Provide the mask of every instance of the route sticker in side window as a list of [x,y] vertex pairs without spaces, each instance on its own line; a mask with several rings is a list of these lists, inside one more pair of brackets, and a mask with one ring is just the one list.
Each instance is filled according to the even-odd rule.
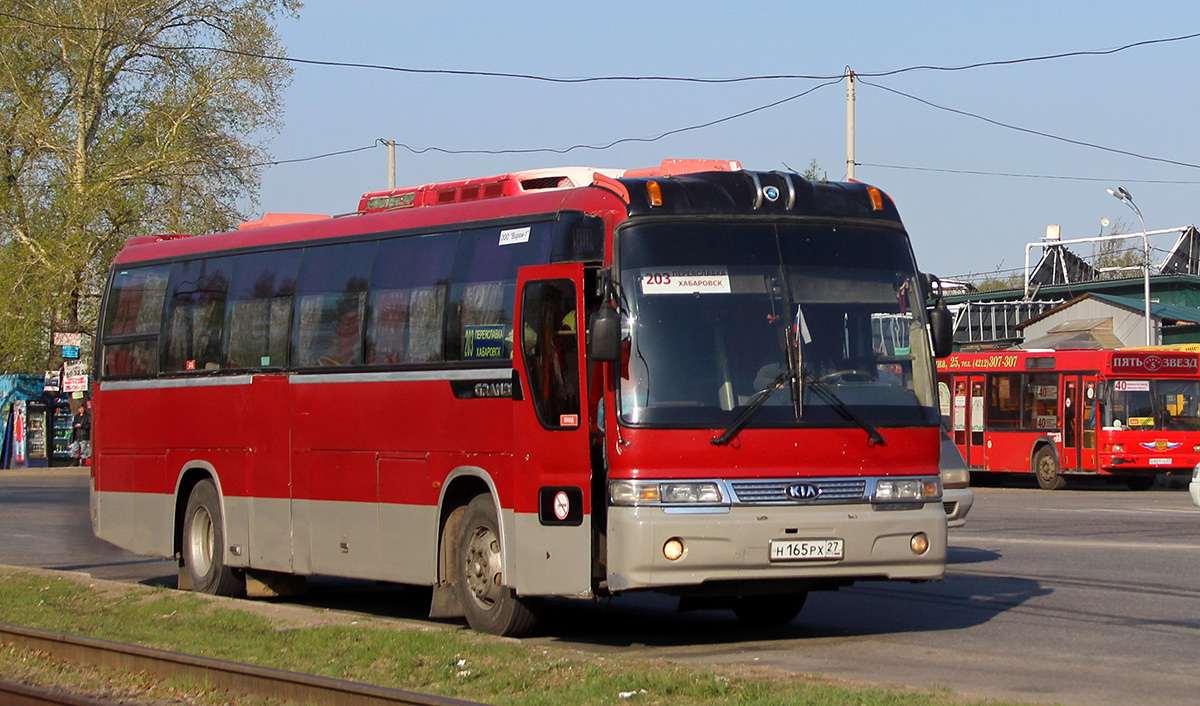
[[730,279],[726,267],[707,267],[642,268],[639,277],[641,292],[646,295],[661,294],[730,293]]
[[506,334],[506,326],[501,325],[480,325],[464,327],[463,346],[463,360],[476,360],[487,359],[498,360],[504,358],[504,346]]
[[503,246],[521,243],[526,243],[530,240],[531,232],[531,226],[526,227],[503,230],[500,233],[498,245]]

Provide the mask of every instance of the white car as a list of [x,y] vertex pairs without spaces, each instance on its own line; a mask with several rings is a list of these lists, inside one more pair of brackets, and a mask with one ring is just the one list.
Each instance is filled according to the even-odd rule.
[[1197,465],[1194,469],[1192,479],[1189,485],[1189,491],[1193,504],[1200,506],[1200,465]]
[[[974,496],[969,487],[970,473],[957,447],[943,428],[941,448],[940,467],[943,489],[943,502],[948,522],[947,527],[962,527],[965,523],[965,519],[973,504]],[[1193,500],[1197,498],[1197,481],[1193,480]]]

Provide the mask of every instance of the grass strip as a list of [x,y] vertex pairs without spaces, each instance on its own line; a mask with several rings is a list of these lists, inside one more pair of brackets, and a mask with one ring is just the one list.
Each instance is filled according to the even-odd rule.
[[[1002,706],[1013,702],[967,700],[946,690],[916,691],[875,687],[850,687],[824,679],[761,669],[694,668],[662,661],[591,655],[540,647],[462,630],[386,628],[367,625],[323,625],[303,627],[238,608],[238,603],[165,589],[129,586],[118,592],[102,590],[67,577],[5,570],[0,573],[0,621],[25,626],[467,700],[506,706],[558,706],[564,704],[629,704],[644,706],[751,704],[765,706],[908,706],[975,705]],[[62,670],[51,665],[38,668],[50,673]]]

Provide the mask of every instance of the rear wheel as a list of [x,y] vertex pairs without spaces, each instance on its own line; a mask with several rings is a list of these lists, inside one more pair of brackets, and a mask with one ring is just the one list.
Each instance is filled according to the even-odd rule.
[[214,483],[209,478],[199,482],[190,494],[184,517],[181,547],[184,567],[188,574],[193,591],[226,596],[235,596],[243,594],[245,590],[244,576],[224,564],[224,543],[223,523],[219,499]]
[[478,495],[470,502],[463,517],[457,545],[456,580],[460,601],[469,625],[476,630],[498,635],[518,637],[530,634],[537,625],[536,602],[520,598],[505,584],[503,573],[503,554],[496,510],[490,496]]
[[807,592],[795,594],[754,595],[733,597],[729,599],[730,608],[741,621],[752,627],[769,627],[788,623],[798,615],[806,602]]
[[1067,482],[1060,472],[1058,460],[1051,446],[1041,446],[1034,455],[1033,462],[1033,469],[1040,487],[1047,490],[1059,490],[1065,487]]

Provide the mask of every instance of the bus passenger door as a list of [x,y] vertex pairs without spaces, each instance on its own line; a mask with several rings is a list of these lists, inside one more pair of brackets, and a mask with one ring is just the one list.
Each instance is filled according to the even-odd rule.
[[964,456],[969,467],[973,468],[986,469],[986,464],[984,442],[985,416],[985,378],[981,375],[971,375],[968,380],[969,396],[967,402],[967,430],[968,448]]
[[1079,468],[1086,470],[1097,470],[1096,444],[1098,419],[1098,383],[1095,375],[1083,376],[1081,397],[1078,401],[1080,420],[1080,455]]
[[965,377],[954,377],[952,381],[952,397],[951,430],[952,438],[962,457],[966,460],[968,452],[967,423],[967,389],[968,381]]
[[1062,422],[1062,437],[1060,451],[1060,465],[1062,469],[1076,469],[1080,467],[1080,457],[1083,437],[1082,430],[1082,407],[1080,377],[1076,375],[1063,375],[1058,414]]
[[579,264],[525,267],[519,271],[514,330],[514,389],[514,414],[513,483],[515,519],[508,545],[510,585],[523,595],[584,595],[591,590],[591,464],[586,382],[580,372],[586,370],[583,328],[587,320],[584,308],[584,268]]

